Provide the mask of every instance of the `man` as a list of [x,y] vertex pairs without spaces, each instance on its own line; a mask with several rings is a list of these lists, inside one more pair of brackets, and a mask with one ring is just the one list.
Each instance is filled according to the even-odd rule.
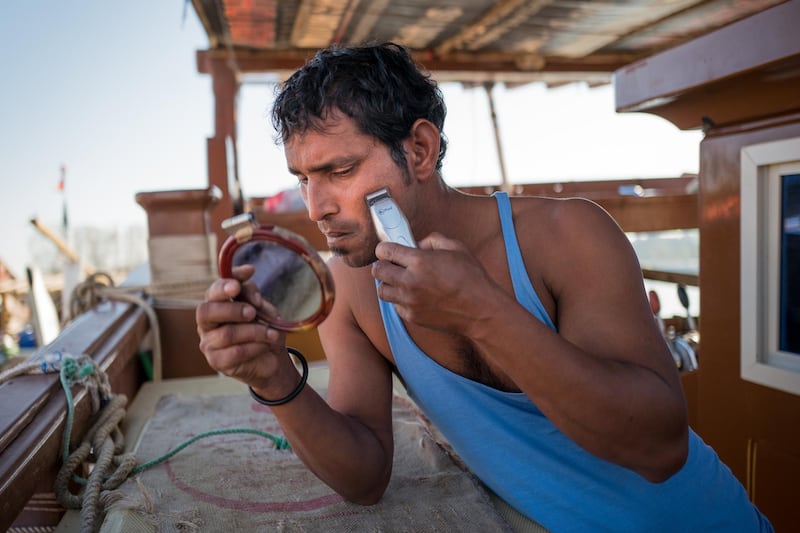
[[[284,144],[289,169],[297,178],[311,219],[317,223],[335,257],[329,262],[338,294],[332,313],[318,329],[330,368],[328,403],[308,388],[273,410],[296,453],[319,478],[351,501],[372,505],[380,499],[391,476],[393,447],[391,417],[392,371],[400,375],[410,394],[477,476],[510,505],[553,531],[642,531],[771,530],[768,521],[747,501],[745,491],[714,453],[688,428],[683,394],[675,365],[647,304],[640,267],[625,235],[600,207],[584,200],[468,196],[447,186],[442,179],[444,103],[437,85],[418,70],[405,49],[391,44],[323,50],[285,82],[275,102],[272,120]],[[212,367],[249,385],[256,396],[274,401],[291,395],[301,379],[286,354],[284,334],[253,321],[254,306],[234,300],[244,279],[215,281],[197,312],[201,348]],[[378,241],[364,197],[386,187],[408,219],[419,248]]]

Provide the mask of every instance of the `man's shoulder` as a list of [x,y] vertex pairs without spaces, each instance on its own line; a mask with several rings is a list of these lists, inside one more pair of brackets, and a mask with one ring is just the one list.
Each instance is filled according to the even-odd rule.
[[609,218],[608,213],[596,203],[588,199],[579,197],[560,198],[536,196],[516,196],[511,198],[512,208],[515,221],[527,221],[534,220],[539,224],[551,226],[555,229],[559,228],[566,229],[572,227],[595,223]]
[[[601,206],[585,198],[569,198],[523,197],[512,198],[512,206],[514,227],[523,255],[528,259],[536,257],[541,266],[550,259],[557,260],[575,254],[576,258],[580,256],[580,252],[591,248],[591,243],[607,243],[618,239],[622,232],[614,220]],[[542,250],[559,249],[559,254],[541,254]]]

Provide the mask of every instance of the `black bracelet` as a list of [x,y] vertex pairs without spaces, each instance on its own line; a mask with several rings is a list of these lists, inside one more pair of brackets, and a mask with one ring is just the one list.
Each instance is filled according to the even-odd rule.
[[263,405],[270,406],[276,406],[286,404],[297,396],[305,386],[308,378],[309,370],[307,361],[301,352],[291,347],[287,347],[287,351],[299,359],[302,366],[302,374],[300,382],[295,389],[284,398],[277,400],[268,400],[262,397],[255,392],[252,387],[248,386],[248,389],[252,398],[257,402]]

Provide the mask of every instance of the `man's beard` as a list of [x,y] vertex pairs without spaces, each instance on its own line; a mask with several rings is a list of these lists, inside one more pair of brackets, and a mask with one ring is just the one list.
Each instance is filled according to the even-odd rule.
[[377,260],[374,253],[374,247],[372,247],[373,251],[371,254],[360,253],[356,254],[352,249],[348,248],[333,247],[328,250],[333,254],[338,257],[347,265],[354,268],[364,267],[371,264]]

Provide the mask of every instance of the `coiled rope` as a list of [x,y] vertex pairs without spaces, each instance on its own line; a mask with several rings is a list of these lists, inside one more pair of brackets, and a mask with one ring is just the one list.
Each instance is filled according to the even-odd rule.
[[[71,509],[80,509],[81,531],[94,532],[99,524],[101,491],[117,488],[128,476],[136,464],[135,454],[120,454],[124,446],[124,439],[119,425],[125,415],[126,396],[112,394],[105,373],[101,371],[87,355],[77,357],[67,356],[62,358],[59,365],[60,379],[67,402],[67,414],[62,445],[62,465],[56,477],[53,490],[59,502],[65,507]],[[74,417],[74,399],[71,391],[73,384],[82,384],[90,394],[93,415],[97,417],[77,448],[70,453],[70,439]],[[76,473],[91,457],[95,464],[86,480]],[[70,491],[70,480],[84,486],[78,494]]]

